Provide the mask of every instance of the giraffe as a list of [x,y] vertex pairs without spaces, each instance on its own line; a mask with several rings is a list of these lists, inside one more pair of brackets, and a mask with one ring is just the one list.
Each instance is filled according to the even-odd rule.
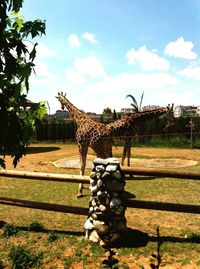
[[[80,175],[84,175],[86,164],[86,160],[88,149],[89,147],[93,149],[97,157],[101,158],[105,158],[112,157],[112,149],[113,141],[109,134],[108,130],[105,124],[96,122],[89,117],[88,115],[77,108],[67,99],[65,95],[61,92],[62,93],[58,93],[58,97],[57,97],[61,104],[62,109],[66,108],[69,112],[77,124],[76,139],[78,146],[80,158]],[[83,184],[79,184],[79,187],[77,197],[82,197]]]
[[[119,126],[118,120],[113,122],[114,123],[108,124],[113,127],[114,126],[115,126],[113,131],[112,132],[112,136],[116,136],[117,135],[120,139],[124,140],[124,144],[121,162],[121,165],[124,165],[125,160],[127,157],[127,166],[130,166],[131,150],[132,137],[136,135],[138,130],[137,131],[138,126],[142,124],[144,120],[150,120],[154,118],[158,117],[164,114],[168,115],[170,111],[170,107],[169,105],[165,108],[160,108],[152,110],[140,111],[139,111],[125,115],[120,119],[119,120],[127,121],[125,122],[130,124],[124,128],[122,128]],[[121,136],[119,137],[120,133],[121,131]]]
[[[62,109],[66,108],[76,122],[77,126],[76,139],[78,146],[80,158],[80,174],[83,175],[85,170],[88,147],[92,148],[95,153],[97,158],[106,158],[113,157],[112,152],[113,141],[113,137],[123,137],[125,133],[134,130],[134,126],[141,122],[150,118],[154,118],[166,113],[167,109],[166,108],[134,113],[125,115],[111,123],[107,124],[99,123],[91,119],[88,115],[77,108],[66,98],[66,94],[64,95],[62,91],[57,97],[61,104]],[[79,184],[78,192],[77,197],[82,197],[83,184]]]

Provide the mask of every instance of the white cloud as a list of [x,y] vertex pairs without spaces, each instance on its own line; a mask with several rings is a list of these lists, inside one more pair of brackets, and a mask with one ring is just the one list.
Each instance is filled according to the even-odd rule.
[[141,65],[142,69],[146,71],[157,70],[169,70],[170,66],[169,62],[165,59],[157,55],[155,50],[149,51],[147,49],[145,45],[136,50],[133,49],[133,48],[127,52],[126,56],[128,61],[128,64],[134,64],[138,63]]
[[85,83],[86,79],[85,81],[85,78],[82,74],[75,70],[71,68],[68,68],[65,73],[67,80],[68,80],[75,84],[80,85],[84,83]]
[[73,66],[73,68],[67,69],[66,74],[67,78],[75,82],[76,78],[78,82],[78,83],[86,81],[84,80],[84,76],[95,79],[98,78],[104,78],[106,75],[106,73],[102,64],[100,60],[96,57],[92,56],[87,56],[89,57],[81,58],[79,57],[75,59]]
[[81,43],[79,37],[75,34],[71,34],[70,36],[69,34],[68,40],[71,47],[75,48],[76,47],[80,47],[81,45]]
[[98,41],[96,39],[95,34],[89,33],[84,33],[82,36],[83,38],[92,43],[98,43]]
[[197,66],[193,67],[189,67],[184,69],[179,73],[183,75],[184,75],[189,78],[196,80],[200,80],[200,66]]
[[[110,107],[119,111],[123,107],[130,106],[125,97],[128,94],[138,95],[139,99],[143,91],[145,92],[145,100],[147,105],[150,104],[167,105],[170,100],[166,99],[162,92],[164,92],[168,89],[175,88],[179,86],[180,80],[170,74],[164,73],[145,74],[143,73],[122,73],[114,77],[107,77],[99,82],[93,83],[85,87],[84,93],[83,100],[90,100],[85,106],[83,101],[82,106],[81,106],[84,110],[89,111],[102,112],[105,107]],[[151,98],[152,94],[155,90],[156,91],[162,94],[158,97],[161,99],[157,104],[158,95],[156,100]]]
[[36,53],[36,58],[44,58],[51,57],[56,55],[56,52],[55,51],[48,48],[45,44],[41,43],[39,43],[36,47],[37,55]]
[[109,93],[116,94],[125,90],[137,89],[145,90],[154,89],[158,89],[179,84],[180,81],[175,77],[167,73],[156,73],[152,74],[136,73],[130,74],[132,73],[122,73],[115,77],[107,77],[103,80],[99,82],[92,84],[90,88],[93,92],[99,92],[106,94],[109,90]]
[[[43,61],[39,59],[36,61],[35,62],[35,69],[36,77],[43,80],[43,84],[45,81],[45,83],[49,83],[55,80],[56,79],[56,75],[50,71],[48,65]],[[34,79],[35,75],[32,75],[32,79],[33,77]]]
[[175,42],[170,42],[166,45],[164,53],[168,55],[177,58],[181,58],[191,60],[197,58],[197,54],[194,52],[192,50],[194,46],[192,42],[190,41],[185,41],[183,37],[179,37]]
[[[49,69],[49,67],[45,60],[47,58],[55,56],[57,53],[49,48],[45,44],[41,43],[39,43],[36,47],[36,52],[37,50],[36,57],[36,58],[34,62],[35,66],[34,68],[36,75],[36,77],[34,73],[31,76],[31,81],[33,82],[38,79],[42,82],[40,83],[46,84],[51,83],[56,80],[56,75],[52,72]],[[34,45],[29,42],[26,42],[27,48],[28,46],[29,51],[31,50],[33,46]]]

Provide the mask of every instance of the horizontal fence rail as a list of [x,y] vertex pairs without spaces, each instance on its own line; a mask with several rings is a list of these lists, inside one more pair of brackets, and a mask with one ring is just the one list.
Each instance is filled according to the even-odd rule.
[[[18,171],[12,170],[0,170],[0,176],[7,177],[19,178],[24,179],[40,180],[55,181],[61,182],[78,183],[88,183],[89,185],[90,177],[88,176],[75,175],[63,174],[50,173],[38,172]],[[124,174],[135,175],[151,176],[162,177],[176,178],[183,179],[200,180],[200,172],[185,171],[175,170],[169,170],[149,169],[143,168],[141,169],[122,166],[121,169]],[[128,179],[132,180],[135,178],[129,178]]]
[[88,215],[88,208],[82,207],[77,207],[65,205],[49,203],[32,201],[24,200],[19,199],[11,198],[0,197],[0,204],[9,205],[11,206],[24,207],[28,208],[37,209],[49,211],[53,211],[65,213],[75,214],[84,215]]
[[[42,210],[51,211],[74,214],[84,215],[88,215],[88,208],[84,207],[77,207],[65,205],[49,203],[32,201],[23,200],[19,199],[11,198],[0,197],[0,204],[12,206],[23,207]],[[169,211],[174,212],[187,213],[200,214],[200,205],[179,204],[175,203],[166,203],[162,202],[148,201],[137,200],[133,199],[135,200],[128,200],[125,202],[125,206],[131,208],[145,209],[154,210]]]
[[[144,168],[140,169],[141,168],[122,167],[122,171],[124,174],[135,175],[152,176],[161,177],[176,178],[183,179],[200,180],[200,172],[185,171],[175,170],[170,170],[162,169],[164,170],[154,169],[148,169]],[[131,177],[130,180],[132,179]]]
[[[66,182],[73,183],[82,183],[89,184],[90,176],[85,176],[62,174],[47,173],[35,172],[30,172],[7,170],[0,170],[0,176],[7,177],[25,179],[39,180],[46,181]],[[88,213],[88,208],[82,207],[76,207],[65,205],[56,204],[41,202],[32,201],[10,198],[0,197],[0,204],[14,206],[31,208],[43,210],[54,211],[74,214],[87,215]],[[130,208],[135,208],[155,210],[167,211],[187,213],[200,214],[200,205],[181,204],[150,201],[145,201],[133,199],[134,200],[127,200],[124,205]],[[148,176],[167,177],[172,178],[200,180],[200,173],[196,172],[191,172],[172,170],[141,169],[132,168],[128,167],[122,167],[122,172],[125,174],[137,175]],[[129,180],[134,180],[134,177],[130,177]]]
[[40,180],[45,181],[65,182],[72,183],[88,183],[89,185],[90,177],[88,176],[75,175],[63,174],[50,173],[38,172],[20,171],[8,170],[0,170],[0,176],[4,177],[8,177],[24,179]]

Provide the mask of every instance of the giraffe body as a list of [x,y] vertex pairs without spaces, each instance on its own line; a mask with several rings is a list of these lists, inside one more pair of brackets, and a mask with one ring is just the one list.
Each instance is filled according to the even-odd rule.
[[58,98],[61,104],[62,109],[66,108],[76,122],[77,126],[76,139],[78,145],[80,157],[81,171],[81,175],[84,175],[85,168],[86,164],[86,160],[88,149],[89,147],[93,149],[97,157],[101,158],[105,158],[112,157],[112,148],[113,142],[112,138],[109,133],[109,131],[106,125],[102,123],[98,123],[92,120],[88,115],[81,111],[77,108],[62,94],[58,94]]
[[[76,140],[78,145],[80,157],[80,161],[81,167],[80,171],[81,175],[84,175],[85,168],[88,149],[90,147],[92,148],[98,158],[108,158],[112,156],[113,137],[117,137],[121,138],[125,136],[127,138],[125,142],[123,157],[122,159],[127,156],[130,158],[131,137],[135,132],[135,126],[139,123],[152,118],[158,117],[167,112],[166,108],[147,111],[134,113],[122,116],[121,118],[111,123],[107,124],[99,123],[94,121],[86,114],[74,106],[62,93],[58,93],[58,98],[61,104],[62,109],[66,108],[69,112],[77,124]],[[79,188],[78,197],[82,196],[83,185],[80,183]]]

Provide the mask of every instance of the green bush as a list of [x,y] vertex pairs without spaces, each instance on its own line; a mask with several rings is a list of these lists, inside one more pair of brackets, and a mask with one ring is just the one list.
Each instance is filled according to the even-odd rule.
[[13,235],[17,235],[18,231],[19,233],[19,228],[17,226],[10,224],[5,224],[3,227],[3,237],[7,237],[6,238],[11,236]]
[[59,235],[57,234],[53,231],[51,232],[50,233],[48,238],[48,242],[51,243],[59,239]]
[[45,230],[45,228],[43,224],[39,222],[36,221],[32,223],[29,225],[29,230],[31,231],[40,232]]
[[4,267],[3,262],[0,258],[0,269],[3,269]]
[[14,269],[26,269],[31,268],[35,266],[39,265],[41,259],[43,254],[41,253],[32,254],[29,249],[28,250],[26,246],[13,246],[10,251],[9,254],[9,258],[11,261],[11,268]]

